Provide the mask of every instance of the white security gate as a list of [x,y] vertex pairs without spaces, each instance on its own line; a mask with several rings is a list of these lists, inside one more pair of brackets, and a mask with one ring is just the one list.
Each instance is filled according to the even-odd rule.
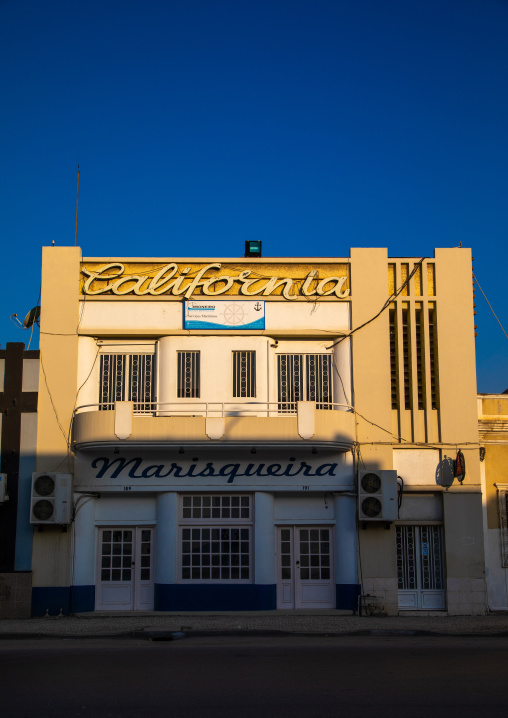
[[96,587],[96,610],[153,610],[153,529],[142,527],[99,528],[97,580]]
[[278,569],[277,594],[277,606],[282,609],[329,608],[335,608],[335,589],[333,577],[332,527],[278,527],[277,547]]
[[398,579],[398,605],[400,609],[415,610],[443,610],[445,606],[442,536],[442,527],[434,525],[420,526],[408,526],[396,526],[397,565]]

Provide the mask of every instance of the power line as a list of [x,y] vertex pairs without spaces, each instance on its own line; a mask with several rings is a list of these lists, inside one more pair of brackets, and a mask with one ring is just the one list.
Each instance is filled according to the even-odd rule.
[[503,332],[508,339],[508,335],[496,314],[495,313],[490,303],[485,294],[478,281],[476,277],[473,272],[473,278],[485,299],[494,316],[499,324]]

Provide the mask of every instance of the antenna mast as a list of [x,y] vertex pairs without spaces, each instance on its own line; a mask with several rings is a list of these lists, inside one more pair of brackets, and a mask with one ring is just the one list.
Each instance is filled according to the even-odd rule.
[[75,237],[75,246],[77,246],[77,239],[78,219],[78,213],[79,191],[79,178],[80,172],[79,168],[79,164],[78,162],[77,181],[77,189],[76,210],[76,216]]

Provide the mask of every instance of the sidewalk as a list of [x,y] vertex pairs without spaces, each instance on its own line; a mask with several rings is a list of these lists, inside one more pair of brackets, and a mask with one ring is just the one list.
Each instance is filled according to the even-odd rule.
[[171,638],[174,632],[188,636],[199,635],[347,635],[358,634],[447,635],[508,636],[508,614],[480,616],[424,616],[362,617],[347,615],[342,611],[283,611],[204,613],[199,612],[93,613],[68,616],[21,619],[0,619],[0,638],[73,637],[87,638],[112,636],[119,637]]

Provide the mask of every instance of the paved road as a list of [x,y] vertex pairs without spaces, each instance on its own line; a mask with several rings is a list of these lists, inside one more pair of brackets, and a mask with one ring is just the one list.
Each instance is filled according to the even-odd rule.
[[0,711],[3,718],[149,718],[153,716],[229,718],[286,718],[315,717],[408,718],[468,717],[507,714],[508,639],[501,637],[369,637],[298,638],[236,637],[189,638],[169,643],[130,639],[85,639],[3,640],[0,645]]

